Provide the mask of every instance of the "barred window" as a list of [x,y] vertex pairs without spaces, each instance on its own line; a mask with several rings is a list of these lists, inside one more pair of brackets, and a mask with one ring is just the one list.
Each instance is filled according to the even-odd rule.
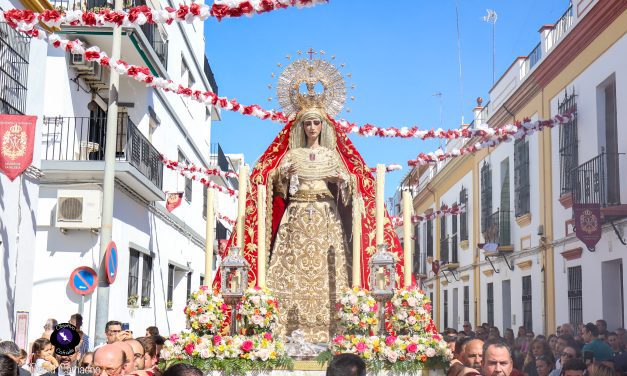
[[582,271],[581,266],[568,267],[568,297],[569,319],[570,323],[575,326],[583,322],[582,311],[583,304],[582,303]]
[[464,322],[469,321],[470,321],[469,316],[470,307],[469,286],[464,286],[463,294],[464,294],[463,298],[464,310],[463,314],[464,318]]
[[522,279],[522,294],[523,316],[523,325],[526,330],[533,330],[532,315],[532,297],[531,276],[523,276]]
[[[184,180],[185,182],[184,192],[185,200],[190,203],[191,203],[192,199],[192,181],[191,179],[186,177]],[[189,161],[181,151],[179,149],[178,156],[178,161],[179,163],[183,163],[187,165],[189,165]]]
[[443,327],[444,329],[448,328],[448,290],[444,290],[443,294]]
[[492,176],[490,164],[485,161],[480,171],[481,177],[481,231],[485,232],[488,226],[490,216],[492,213]]
[[192,274],[193,274],[190,270],[187,274],[187,278],[186,295],[186,299],[189,299],[191,295],[192,289]]
[[26,37],[8,26],[6,23],[0,23],[0,114],[24,114],[26,110],[26,100],[30,43],[30,37]]
[[168,268],[168,275],[167,296],[167,301],[168,303],[173,301],[174,278],[175,276],[175,266],[169,263]]
[[489,325],[493,326],[494,324],[494,294],[493,283],[487,283],[487,321]]
[[444,262],[449,262],[449,241],[447,233],[447,225],[446,216],[442,216],[440,219],[440,260]]
[[433,220],[428,220],[425,225],[426,229],[426,251],[427,257],[433,257]]
[[129,265],[128,284],[128,288],[127,292],[128,294],[128,298],[134,297],[133,301],[137,302],[138,289],[139,269],[139,260],[140,256],[138,251],[131,248],[129,251]]
[[205,277],[202,275],[200,275],[199,280],[199,286],[203,286],[204,284]]
[[578,165],[578,141],[577,118],[577,108],[576,97],[574,89],[570,95],[565,91],[563,100],[558,102],[558,110],[559,114],[572,113],[574,117],[566,123],[560,125],[559,132],[560,179],[561,187],[561,195],[569,193],[573,191],[573,177],[572,172]]
[[413,270],[414,274],[424,274],[424,262],[422,259],[422,255],[420,251],[421,250],[420,245],[421,240],[420,233],[420,224],[416,224],[414,227],[414,242],[413,265]]
[[459,214],[460,228],[460,240],[463,241],[468,240],[468,222],[467,218],[468,204],[468,198],[467,189],[464,187],[461,188],[459,200],[460,202],[460,206],[464,208],[464,212]]
[[526,214],[530,212],[530,193],[529,150],[529,141],[522,139],[515,141],[514,152],[515,176],[515,216],[517,217]]
[[141,307],[146,307],[150,306],[151,300],[151,281],[153,264],[153,260],[151,256],[143,254],[142,281]]

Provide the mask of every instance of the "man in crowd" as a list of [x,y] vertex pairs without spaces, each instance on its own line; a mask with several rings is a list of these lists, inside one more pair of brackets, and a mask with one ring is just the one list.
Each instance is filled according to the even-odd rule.
[[119,376],[126,375],[124,368],[124,366],[127,362],[125,354],[120,348],[111,344],[106,344],[96,350],[94,354],[93,367],[94,371],[94,376]]
[[475,337],[475,333],[472,330],[472,326],[470,322],[469,321],[465,321],[463,325],[463,332],[466,337],[470,337],[473,338]]
[[483,348],[484,342],[479,339],[470,340],[463,348],[461,356],[462,362],[466,367],[473,368],[479,371],[481,370],[482,359],[483,355]]
[[607,323],[605,320],[601,319],[600,319],[596,321],[596,325],[598,329],[598,335],[604,337],[602,338],[607,338],[608,331],[607,330]]
[[118,348],[124,352],[126,361],[123,366],[125,374],[129,374],[135,371],[135,357],[133,349],[129,343],[123,341],[119,341],[112,344],[112,345]]
[[[345,353],[335,356],[331,361],[328,367],[326,375],[329,376],[366,376],[366,366],[364,360],[360,357],[354,354]],[[169,376],[167,370],[163,376]]]
[[55,354],[55,357],[59,364],[59,367],[54,371],[49,372],[44,376],[90,376],[91,374],[85,369],[78,367],[77,361],[79,356],[78,346],[75,352],[71,355],[63,355]]
[[560,326],[559,335],[567,335],[565,334],[572,336],[574,339],[575,334],[575,330],[571,323],[565,323],[561,325]]
[[492,343],[487,345],[483,354],[483,358],[481,370],[481,374],[484,376],[510,376],[513,369],[513,362],[510,350],[505,343],[496,342],[498,343]]
[[570,359],[564,363],[564,365],[562,368],[562,376],[583,376],[586,370],[586,366],[584,362],[580,359],[573,358],[575,359]]
[[156,344],[153,336],[149,336],[144,337],[136,338],[142,344],[144,352],[144,369],[150,374],[154,375],[158,374],[157,365],[158,359],[156,349]]
[[203,372],[197,368],[191,365],[180,363],[171,366],[164,372],[164,376],[203,376]]
[[594,323],[589,323],[584,326],[582,337],[585,343],[582,350],[582,352],[589,351],[593,352],[594,360],[600,362],[607,361],[611,361],[613,357],[612,351],[608,344],[598,338],[599,334],[598,328]]
[[[9,357],[19,364],[19,360],[21,353],[20,349],[17,344],[11,341],[2,341],[0,344],[0,353]],[[31,376],[30,372],[20,367],[18,368],[19,376]]]
[[562,369],[561,361],[561,357],[563,352],[566,347],[579,348],[573,336],[569,334],[563,334],[558,336],[556,343],[556,350],[557,358],[555,366],[555,369]]
[[131,346],[133,352],[134,358],[134,366],[136,370],[145,370],[145,352],[142,344],[136,339],[127,339],[123,342]]

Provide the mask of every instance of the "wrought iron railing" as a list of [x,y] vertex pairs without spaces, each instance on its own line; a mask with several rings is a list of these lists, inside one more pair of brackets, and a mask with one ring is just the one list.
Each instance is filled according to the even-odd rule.
[[[47,160],[74,161],[103,161],[106,147],[106,117],[43,117],[43,141],[44,147],[42,159]],[[119,114],[118,119],[116,141],[115,145],[116,151],[116,159],[120,161],[128,161],[157,187],[162,189],[163,167],[160,158],[160,154],[125,114]]]
[[217,96],[218,93],[218,86],[213,72],[206,56],[204,58],[204,73],[213,91]]
[[149,24],[147,23],[143,25],[142,24],[141,29],[149,43],[155,52],[162,65],[167,69],[168,46],[168,42],[164,39],[158,29],[158,26],[155,24]]
[[30,38],[22,35],[4,23],[0,23],[0,114],[24,114],[26,111],[26,100],[27,84],[29,61]]
[[440,239],[440,260],[443,262],[448,262],[450,261],[449,256],[449,244],[450,238],[447,236]]
[[572,5],[571,5],[554,25],[553,29],[550,36],[551,40],[551,45],[555,46],[557,43],[563,36],[573,25],[574,17]]
[[622,154],[614,153],[607,153],[602,150],[602,153],[586,162],[573,169],[570,175],[572,180],[571,186],[573,187],[573,203],[599,203],[603,207],[616,205],[620,205],[619,164],[619,156]]
[[502,246],[505,245],[511,245],[511,221],[510,219],[511,211],[498,210],[486,218],[486,227],[483,232],[485,243],[496,243]]
[[542,56],[541,45],[539,42],[538,44],[531,52],[528,56],[529,62],[529,70],[533,69],[533,68],[540,60]]

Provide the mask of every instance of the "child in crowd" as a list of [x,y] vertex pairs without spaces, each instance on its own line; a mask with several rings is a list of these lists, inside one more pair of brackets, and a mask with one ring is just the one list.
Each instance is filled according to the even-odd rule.
[[55,370],[59,365],[53,354],[54,352],[54,347],[48,339],[40,338],[33,342],[31,354],[32,376],[40,376]]

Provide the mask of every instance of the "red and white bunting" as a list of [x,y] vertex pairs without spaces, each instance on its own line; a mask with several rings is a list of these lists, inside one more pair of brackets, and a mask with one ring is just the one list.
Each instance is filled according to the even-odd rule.
[[196,20],[203,21],[212,16],[216,18],[250,16],[292,6],[301,8],[329,2],[326,0],[216,0],[212,7],[200,2],[193,2],[189,5],[179,4],[178,8],[167,7],[163,9],[152,9],[145,5],[128,8],[124,11],[117,11],[110,9],[102,9],[97,12],[92,12],[88,10],[67,10],[47,9],[40,13],[33,12],[32,10],[12,9],[5,11],[0,10],[0,22],[6,22],[12,27],[22,31],[32,31],[39,22],[50,28],[58,28],[62,26],[117,27],[130,27],[134,25],[155,24],[170,24],[174,22],[183,22],[192,23]]
[[231,226],[233,226],[236,224],[236,220],[234,219],[232,219],[227,216],[220,213],[216,213],[217,218],[225,222]]
[[444,151],[439,149],[434,152],[426,153],[420,153],[415,160],[408,161],[408,166],[417,166],[437,163],[437,162],[471,153],[475,153],[479,150],[489,147],[493,147],[505,142],[521,139],[538,131],[542,131],[546,128],[552,128],[557,125],[566,124],[573,119],[575,113],[569,113],[555,116],[548,120],[540,120],[532,121],[526,120],[522,123],[518,122],[512,126],[516,131],[506,132],[496,138],[484,138],[480,140],[473,145],[459,149],[454,149],[450,151]]
[[[402,170],[402,166],[398,164],[391,164],[385,166],[386,170],[386,174],[387,173],[398,170]],[[376,167],[372,167],[370,168],[371,172],[376,172]]]
[[[441,217],[451,215],[457,215],[465,212],[465,207],[455,204],[450,207],[447,205],[442,206],[439,210],[436,210],[429,213],[425,213],[422,215],[415,215],[411,216],[411,223],[416,224],[426,220],[430,220]],[[398,227],[402,226],[404,222],[402,217],[398,216],[391,216],[390,219],[393,227]]]
[[197,181],[211,189],[213,189],[228,195],[232,197],[236,196],[238,192],[235,190],[219,185],[204,177],[200,177],[195,173],[191,172],[188,170],[176,170],[172,169],[177,172],[182,176],[193,181]]
[[225,172],[219,169],[208,169],[203,167],[199,167],[192,164],[185,164],[185,163],[167,159],[165,156],[161,155],[161,160],[164,165],[169,169],[176,171],[187,171],[191,173],[196,173],[196,172],[211,176],[220,176],[225,179],[232,178],[238,178],[238,174],[234,172],[228,171]]

